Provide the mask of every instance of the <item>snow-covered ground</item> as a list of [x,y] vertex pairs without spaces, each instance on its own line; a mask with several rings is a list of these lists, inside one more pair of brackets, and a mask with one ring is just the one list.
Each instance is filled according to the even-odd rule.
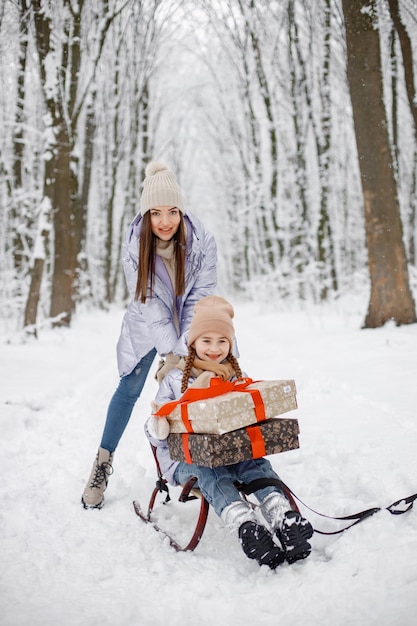
[[[42,330],[38,340],[23,341],[4,326],[0,350],[1,461],[0,504],[0,626],[106,626],[201,626],[255,624],[295,626],[410,626],[416,623],[417,595],[417,508],[399,517],[383,511],[342,534],[331,536],[313,535],[311,557],[290,567],[287,563],[274,572],[247,559],[214,512],[210,511],[207,528],[195,552],[177,554],[163,537],[133,514],[132,499],[139,499],[145,507],[155,479],[153,459],[142,429],[157,383],[150,377],[117,452],[103,510],[85,512],[79,501],[101,436],[107,404],[118,382],[114,351],[123,311],[114,309],[110,312],[79,313],[70,330]],[[365,312],[364,303],[344,302],[325,310],[275,312],[262,305],[235,305],[241,367],[255,379],[296,379],[299,409],[291,415],[299,417],[301,449],[269,457],[275,468],[303,501],[314,509],[333,516],[347,515],[375,505],[384,507],[417,491],[417,325],[360,330]],[[175,500],[159,510],[161,523],[181,537],[190,530],[195,503],[181,504]],[[336,530],[341,524],[315,515],[301,506],[303,512],[319,530]]]

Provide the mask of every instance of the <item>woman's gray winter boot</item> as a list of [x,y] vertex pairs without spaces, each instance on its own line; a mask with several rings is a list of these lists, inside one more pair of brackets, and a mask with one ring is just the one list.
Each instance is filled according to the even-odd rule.
[[81,500],[85,509],[100,509],[104,504],[104,491],[106,490],[109,476],[113,473],[112,463],[114,454],[100,447],[97,453],[90,475],[89,479],[83,493]]

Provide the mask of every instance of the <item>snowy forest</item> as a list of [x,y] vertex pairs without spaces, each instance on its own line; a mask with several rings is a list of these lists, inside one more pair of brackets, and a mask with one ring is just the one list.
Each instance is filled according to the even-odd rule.
[[137,212],[145,166],[150,160],[164,160],[175,172],[184,192],[187,209],[201,218],[217,239],[219,262],[219,289],[237,301],[267,301],[279,308],[285,301],[319,304],[368,286],[370,299],[363,326],[373,329],[392,319],[399,325],[417,322],[414,297],[417,292],[417,0],[101,0],[0,0],[0,311],[7,327],[36,336],[44,325],[70,326],[72,317],[80,305],[102,310],[127,298],[120,260],[121,242],[126,227]]

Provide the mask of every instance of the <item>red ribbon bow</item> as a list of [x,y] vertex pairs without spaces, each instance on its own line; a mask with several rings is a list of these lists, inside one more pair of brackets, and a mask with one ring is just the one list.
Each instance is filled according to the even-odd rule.
[[250,393],[253,401],[256,418],[258,422],[266,420],[264,405],[260,391],[253,389],[247,389],[248,386],[254,382],[251,378],[239,378],[232,382],[228,381],[226,382],[219,378],[215,377],[210,380],[210,388],[197,388],[189,387],[186,391],[178,400],[172,401],[162,405],[154,415],[160,417],[165,417],[171,414],[177,406],[180,406],[181,417],[188,433],[193,433],[193,429],[190,421],[188,417],[188,405],[194,402],[207,400],[207,399],[220,396],[230,392],[245,392]]

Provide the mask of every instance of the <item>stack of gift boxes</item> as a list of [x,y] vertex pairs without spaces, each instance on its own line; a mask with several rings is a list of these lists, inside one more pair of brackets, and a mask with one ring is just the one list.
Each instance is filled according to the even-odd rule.
[[291,380],[261,381],[254,382],[250,379],[244,379],[235,383],[232,391],[221,393],[222,387],[219,381],[218,394],[214,397],[204,398],[205,389],[199,390],[202,399],[187,399],[187,394],[175,404],[170,413],[166,415],[170,425],[170,433],[168,443],[171,457],[175,460],[210,467],[233,464],[246,460],[299,448],[299,428],[297,419],[277,417],[297,408],[295,381]]

